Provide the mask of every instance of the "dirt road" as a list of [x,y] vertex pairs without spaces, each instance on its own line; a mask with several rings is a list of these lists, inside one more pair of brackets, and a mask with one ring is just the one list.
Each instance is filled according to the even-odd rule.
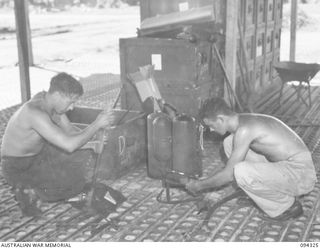
[[[34,60],[35,64],[45,65],[60,62],[72,62],[80,64],[85,67],[92,63],[97,64],[95,60],[90,62],[85,57],[94,56],[98,63],[104,64],[106,72],[108,65],[112,65],[108,72],[119,71],[118,39],[124,37],[131,37],[136,35],[136,30],[139,26],[139,11],[138,7],[126,7],[119,9],[96,10],[88,12],[54,13],[41,13],[43,14],[30,13],[30,20],[32,32],[32,41]],[[16,38],[13,32],[0,35],[0,68],[13,66],[18,62]],[[14,30],[14,18],[13,13],[0,13],[0,28],[5,24]]]

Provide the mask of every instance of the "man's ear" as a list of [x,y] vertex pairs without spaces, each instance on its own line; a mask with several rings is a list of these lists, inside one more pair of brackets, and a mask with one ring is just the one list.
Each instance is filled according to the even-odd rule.
[[52,95],[54,99],[55,97],[55,99],[60,97],[60,93],[56,91],[52,93],[51,92],[51,97]]
[[217,121],[219,121],[223,123],[226,119],[226,116],[222,114],[218,114],[220,115],[217,115]]
[[208,124],[209,120],[208,118],[204,118],[203,121],[205,124]]

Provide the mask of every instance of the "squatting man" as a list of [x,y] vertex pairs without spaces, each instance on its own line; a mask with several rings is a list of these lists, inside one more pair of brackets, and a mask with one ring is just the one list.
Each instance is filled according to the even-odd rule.
[[77,195],[81,192],[85,184],[85,167],[86,159],[91,152],[88,150],[78,150],[79,148],[92,147],[88,142],[100,128],[107,126],[110,122],[109,113],[106,111],[101,112],[93,123],[86,128],[81,130],[71,124],[65,112],[73,109],[75,103],[83,93],[83,88],[79,81],[65,73],[59,73],[51,79],[48,92],[43,91],[37,94],[18,109],[10,119],[7,125],[3,138],[1,146],[1,162],[3,175],[7,182],[12,186],[16,198],[23,213],[32,216],[40,214],[41,210],[39,204],[39,200],[50,201],[55,201],[67,199]]
[[215,98],[205,101],[200,111],[200,119],[211,129],[222,135],[230,133],[223,141],[225,153],[228,158],[226,165],[222,170],[205,179],[195,180],[191,180],[186,184],[186,188],[192,192],[197,192],[202,190],[221,186],[231,182],[235,179],[237,184],[254,202],[264,213],[269,218],[281,221],[300,216],[303,212],[302,206],[296,197],[309,193],[314,187],[316,180],[316,174],[310,151],[300,137],[291,129],[281,121],[271,116],[260,114],[239,114],[232,111],[223,99]]

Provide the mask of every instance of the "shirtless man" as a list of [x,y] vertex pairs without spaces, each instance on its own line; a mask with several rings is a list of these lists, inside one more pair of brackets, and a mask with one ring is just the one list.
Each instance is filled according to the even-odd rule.
[[281,121],[273,117],[261,114],[239,114],[232,111],[227,105],[223,99],[215,98],[206,101],[202,107],[200,113],[201,118],[206,125],[211,129],[222,135],[228,132],[231,134],[223,142],[225,152],[228,158],[226,165],[222,170],[205,179],[195,180],[190,180],[185,187],[191,192],[195,192],[210,188],[218,187],[231,182],[235,179],[239,187],[254,201],[257,206],[267,214],[267,217],[277,220],[284,220],[297,217],[303,213],[302,207],[299,201],[294,197],[306,194],[313,189],[316,181],[316,175],[314,166],[310,152],[300,137],[291,129]]
[[27,102],[22,105],[10,119],[7,125],[3,138],[1,148],[1,155],[2,173],[6,180],[13,188],[17,200],[24,214],[29,215],[36,215],[40,211],[35,203],[39,198],[46,201],[54,201],[69,198],[81,192],[85,183],[84,170],[87,154],[76,150],[86,144],[95,134],[99,129],[104,127],[109,124],[108,113],[102,112],[93,123],[83,130],[78,129],[71,124],[66,115],[66,112],[73,109],[75,103],[83,93],[83,89],[80,83],[71,76],[65,73],[59,73],[51,79],[50,86],[48,92],[40,92]]

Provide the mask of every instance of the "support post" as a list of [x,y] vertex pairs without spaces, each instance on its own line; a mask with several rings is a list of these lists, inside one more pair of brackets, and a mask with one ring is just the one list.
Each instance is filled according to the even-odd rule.
[[[236,75],[237,53],[238,27],[238,23],[239,0],[226,0],[227,5],[226,8],[226,31],[225,54],[225,58],[226,74],[228,75],[233,91],[236,92]],[[231,105],[235,107],[235,101],[233,98]],[[225,94],[227,90],[225,87]]]
[[290,34],[290,61],[295,61],[296,49],[296,40],[297,22],[297,17],[298,1],[296,0],[291,0],[291,15]]
[[29,0],[26,0],[25,7],[26,28],[27,36],[28,48],[29,66],[33,66],[34,64],[33,56],[32,43],[32,39],[30,23],[29,12]]
[[16,23],[16,28],[17,42],[18,50],[19,68],[20,76],[21,98],[21,102],[25,102],[30,99],[31,95],[30,90],[30,84],[29,65],[29,61],[28,40],[26,20],[26,14],[27,0],[14,0],[15,17]]

